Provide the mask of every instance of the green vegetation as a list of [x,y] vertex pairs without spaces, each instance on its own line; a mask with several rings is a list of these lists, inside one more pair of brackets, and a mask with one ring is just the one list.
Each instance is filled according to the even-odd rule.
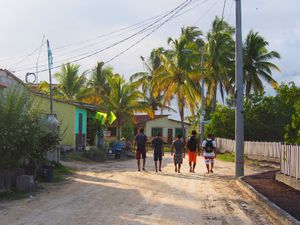
[[[167,38],[168,48],[158,47],[151,51],[148,58],[140,56],[146,69],[133,74],[129,81],[102,62],[98,62],[93,69],[90,79],[84,77],[85,72],[79,74],[79,66],[75,64],[62,65],[61,71],[55,75],[59,83],[54,92],[56,97],[72,100],[78,100],[88,103],[94,104],[107,111],[112,111],[117,117],[115,124],[117,128],[117,135],[120,140],[120,130],[124,129],[124,137],[131,140],[132,138],[130,127],[133,121],[133,115],[137,112],[147,113],[152,119],[157,110],[161,109],[173,110],[170,103],[176,100],[178,112],[182,123],[186,119],[184,111],[188,108],[191,113],[189,120],[196,124],[202,109],[196,103],[201,101],[201,59],[202,49],[204,49],[205,58],[204,71],[206,91],[205,108],[206,112],[205,120],[211,120],[207,130],[216,136],[228,138],[234,138],[234,112],[232,108],[232,102],[228,102],[227,106],[217,104],[217,95],[221,96],[223,101],[226,96],[232,100],[235,95],[235,54],[234,27],[224,20],[216,17],[206,35],[197,27],[192,26],[182,27],[180,36],[176,38],[171,37]],[[290,143],[299,143],[299,107],[296,103],[300,97],[296,87],[289,84],[283,84],[279,86],[272,76],[272,71],[281,71],[273,61],[281,58],[279,53],[268,49],[269,43],[257,32],[251,30],[247,35],[243,43],[244,63],[245,109],[245,134],[246,140],[276,141],[286,141]],[[264,82],[277,90],[277,97],[264,96]],[[39,87],[41,91],[48,93],[45,83]]]
[[[295,86],[296,85],[292,82],[288,84],[282,84],[276,89],[277,93],[276,96],[267,96],[251,94],[245,99],[244,105],[245,125],[245,140],[252,141],[267,141],[274,142],[285,141],[288,143],[299,143],[299,122],[299,115],[300,109],[299,104],[300,88]],[[224,106],[218,105],[215,112],[211,113],[211,123],[207,127],[207,132],[212,132],[215,136],[234,139],[234,110],[230,105]]]
[[0,203],[1,201],[10,200],[16,200],[25,198],[29,195],[23,192],[21,192],[15,189],[10,189],[12,190],[1,192],[0,193]]
[[220,153],[217,154],[217,159],[220,160],[228,162],[235,162],[235,155],[236,154],[227,152],[222,154]]
[[21,167],[25,161],[32,162],[43,159],[44,153],[50,150],[57,145],[59,138],[57,130],[49,129],[46,125],[45,119],[38,109],[33,107],[34,98],[32,98],[27,90],[23,87],[15,86],[16,87],[11,87],[4,90],[0,90],[0,134],[0,169],[12,169]]
[[54,163],[53,176],[53,182],[59,182],[64,181],[64,177],[67,175],[71,175],[75,173],[75,170],[71,168],[65,166],[60,163],[56,163],[55,165]]

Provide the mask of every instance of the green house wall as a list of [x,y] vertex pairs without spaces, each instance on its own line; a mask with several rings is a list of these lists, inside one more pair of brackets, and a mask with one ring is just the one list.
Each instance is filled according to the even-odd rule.
[[[55,101],[53,101],[53,113],[56,114],[57,118],[60,122],[60,131],[62,134],[62,139],[61,144],[69,146],[73,148],[75,148],[75,135],[76,113],[76,106],[68,104]],[[50,113],[50,105],[49,98],[46,98],[38,96],[33,96],[35,108],[36,106],[43,113]]]

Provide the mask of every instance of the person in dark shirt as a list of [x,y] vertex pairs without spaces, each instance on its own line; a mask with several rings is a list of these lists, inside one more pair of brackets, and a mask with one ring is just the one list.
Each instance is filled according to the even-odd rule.
[[197,135],[197,133],[194,129],[192,132],[192,136],[190,136],[187,142],[187,146],[189,159],[190,172],[195,172],[196,163],[197,159],[197,155],[200,155],[200,151],[199,142],[196,135]]
[[134,149],[136,146],[136,157],[137,161],[138,171],[140,171],[140,161],[142,155],[143,163],[143,168],[141,169],[145,170],[146,154],[146,146],[147,140],[148,140],[146,135],[144,134],[144,130],[142,129],[140,129],[138,134],[137,134],[135,138]]
[[180,172],[181,165],[185,156],[184,145],[182,139],[181,141],[182,135],[180,134],[178,134],[176,140],[173,141],[171,148],[171,155],[173,156],[174,149],[175,149],[174,160],[175,172],[181,173]]
[[155,168],[156,172],[158,172],[157,165],[157,161],[159,161],[159,171],[163,171],[161,169],[162,159],[163,155],[164,157],[164,148],[163,141],[161,137],[161,133],[159,132],[156,137],[152,140],[152,145],[154,153],[154,158]]

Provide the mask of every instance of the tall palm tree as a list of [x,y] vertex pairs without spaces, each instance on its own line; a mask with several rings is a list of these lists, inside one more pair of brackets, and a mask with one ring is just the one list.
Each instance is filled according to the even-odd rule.
[[233,90],[232,85],[234,81],[234,44],[233,35],[235,31],[228,23],[217,17],[216,17],[212,25],[212,29],[208,32],[207,36],[206,53],[205,57],[206,65],[206,74],[207,96],[207,104],[214,110],[216,105],[217,95],[217,90],[219,90],[223,101],[225,93],[229,93]]
[[268,51],[267,47],[269,43],[261,36],[257,33],[252,30],[248,33],[244,46],[244,81],[246,88],[246,97],[250,97],[249,96],[251,92],[258,93],[262,94],[264,91],[264,87],[262,81],[263,80],[270,84],[274,89],[278,86],[277,82],[272,78],[272,69],[280,72],[280,69],[274,64],[269,61],[275,59],[280,59],[280,54],[275,51]]
[[[152,84],[155,84],[155,93],[164,92],[164,103],[169,105],[172,99],[176,97],[178,106],[179,114],[181,119],[182,131],[183,136],[185,137],[184,132],[184,110],[187,106],[194,115],[195,113],[196,103],[200,98],[200,82],[199,84],[200,77],[199,68],[193,63],[197,52],[193,47],[193,41],[200,39],[201,32],[198,32],[197,28],[193,27],[194,28],[183,28],[179,39],[175,39],[169,38],[167,43],[171,45],[171,49],[165,51],[160,55],[161,65],[158,72],[152,80]],[[195,34],[190,36],[186,35],[187,34]]]
[[151,84],[151,82],[153,78],[158,71],[159,67],[161,66],[161,62],[159,56],[163,51],[163,48],[159,48],[157,49],[153,49],[151,52],[148,62],[141,55],[141,59],[147,69],[147,72],[140,72],[133,74],[130,78],[130,82],[137,87],[141,87],[143,94],[143,99],[144,103],[149,105],[150,107],[148,113],[148,115],[153,119],[155,115],[155,111],[159,109],[161,109],[161,114],[164,109],[171,111],[175,111],[175,110],[168,106],[163,104],[164,95],[162,93],[158,93],[154,96],[154,88]]
[[85,77],[86,71],[79,75],[79,65],[73,64],[67,63],[69,64],[63,64],[61,68],[61,71],[54,74],[54,76],[58,82],[58,86],[57,89],[61,97],[68,100],[79,100],[87,96],[90,92],[90,90],[86,89],[86,75]]
[[92,69],[92,73],[91,78],[88,82],[88,87],[92,89],[93,91],[88,97],[84,99],[84,101],[93,104],[99,104],[103,101],[103,96],[109,93],[110,89],[110,87],[107,80],[114,75],[112,67],[107,67],[109,66],[104,67],[104,62],[97,62],[97,65]]
[[137,101],[143,97],[142,93],[137,90],[134,85],[129,84],[131,83],[126,83],[123,77],[115,73],[115,75],[107,79],[110,89],[109,93],[103,97],[104,106],[107,111],[112,111],[116,115],[117,131],[118,139],[120,139],[120,128],[123,123],[128,122],[133,118],[135,112],[146,112],[149,106],[142,102]]

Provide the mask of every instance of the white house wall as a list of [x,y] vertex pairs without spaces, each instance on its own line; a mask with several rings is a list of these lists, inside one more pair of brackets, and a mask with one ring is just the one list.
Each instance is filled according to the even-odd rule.
[[[170,120],[166,117],[165,117],[157,119],[148,121],[147,121],[144,129],[144,133],[149,137],[151,137],[151,132],[152,128],[162,128],[162,136],[167,138],[168,136],[168,129],[172,129],[173,131],[173,138],[175,135],[175,130],[176,128],[180,128],[181,130],[181,123],[176,121]],[[191,126],[186,124],[185,123],[186,134],[187,136],[190,132]]]

